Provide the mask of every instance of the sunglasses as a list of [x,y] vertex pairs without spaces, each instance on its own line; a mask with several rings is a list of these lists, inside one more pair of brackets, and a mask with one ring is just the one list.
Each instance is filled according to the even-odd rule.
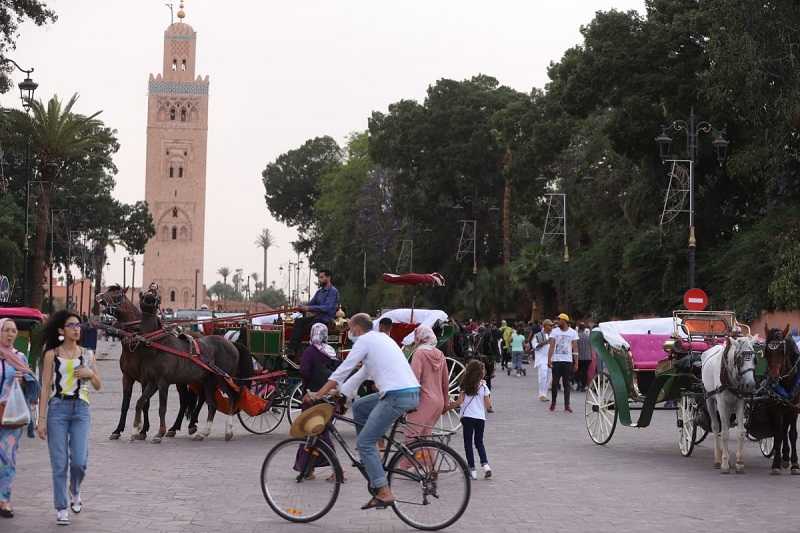
[[72,323],[68,324],[65,324],[64,328],[67,329],[67,328],[72,329],[78,329],[82,326],[81,325],[80,323]]

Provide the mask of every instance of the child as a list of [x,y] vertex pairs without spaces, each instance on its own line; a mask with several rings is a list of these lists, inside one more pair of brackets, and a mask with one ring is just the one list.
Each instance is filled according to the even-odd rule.
[[485,478],[490,478],[492,474],[488,461],[483,440],[486,416],[486,412],[492,408],[491,393],[484,380],[485,374],[485,366],[478,360],[473,359],[467,365],[461,383],[461,391],[458,399],[451,404],[451,408],[459,407],[463,431],[465,453],[470,470],[470,475],[473,480],[477,479],[473,450],[473,436],[475,447],[478,451],[480,461],[483,468]]

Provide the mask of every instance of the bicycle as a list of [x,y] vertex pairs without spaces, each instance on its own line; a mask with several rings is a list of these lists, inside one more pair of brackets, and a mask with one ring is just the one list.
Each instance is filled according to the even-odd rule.
[[[392,508],[397,516],[408,525],[420,530],[435,531],[450,526],[460,518],[468,506],[471,490],[471,482],[466,462],[456,451],[437,439],[420,437],[407,444],[394,440],[400,426],[406,424],[405,416],[400,416],[393,425],[383,454],[382,463],[395,498]],[[268,452],[261,469],[261,488],[266,501],[275,513],[288,521],[306,523],[320,519],[332,509],[338,497],[344,476],[336,451],[319,436],[311,436],[304,438],[289,438],[279,443]],[[327,423],[326,429],[332,440],[338,443],[364,478],[368,479],[365,467],[356,457],[334,424],[337,420],[356,426],[356,421],[335,413]],[[303,470],[299,472],[293,468],[300,445],[304,446],[309,458]],[[317,472],[322,468],[330,469],[331,476],[326,480]]]

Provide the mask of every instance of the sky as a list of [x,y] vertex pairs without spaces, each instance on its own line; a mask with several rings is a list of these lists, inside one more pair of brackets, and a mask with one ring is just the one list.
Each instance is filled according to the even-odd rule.
[[[523,92],[546,85],[548,63],[559,60],[566,49],[581,43],[580,26],[591,21],[596,10],[644,10],[644,0],[414,0],[395,1],[355,0],[256,1],[186,0],[186,21],[197,31],[197,74],[210,76],[204,281],[208,287],[220,279],[216,272],[220,266],[262,273],[262,253],[253,243],[263,227],[271,229],[277,245],[270,249],[268,279],[285,288],[287,281],[277,268],[293,259],[291,244],[296,232],[273,219],[266,208],[260,171],[279,155],[316,136],[330,135],[342,145],[350,133],[366,129],[369,115],[401,99],[424,100],[426,88],[440,78],[463,80],[478,74],[490,74],[503,84]],[[86,114],[101,110],[104,123],[117,129],[121,148],[114,160],[118,168],[116,198],[129,203],[144,198],[148,76],[161,70],[164,32],[171,20],[164,0],[48,0],[60,20],[46,27],[23,24],[14,57],[23,67],[34,66],[38,99],[80,93],[77,111]],[[106,282],[122,281],[123,249],[110,254]],[[4,106],[15,106],[12,92],[2,96]],[[137,282],[141,282],[141,258],[137,258]]]

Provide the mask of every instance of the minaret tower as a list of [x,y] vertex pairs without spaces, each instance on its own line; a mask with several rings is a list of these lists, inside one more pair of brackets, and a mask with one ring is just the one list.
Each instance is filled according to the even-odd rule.
[[147,134],[146,197],[157,231],[146,247],[144,259],[143,288],[155,280],[160,286],[163,308],[193,308],[203,302],[204,223],[206,176],[209,77],[196,76],[196,31],[183,21],[186,16],[182,1],[177,16],[179,21],[170,25],[164,35],[163,74],[150,75],[149,84]]

